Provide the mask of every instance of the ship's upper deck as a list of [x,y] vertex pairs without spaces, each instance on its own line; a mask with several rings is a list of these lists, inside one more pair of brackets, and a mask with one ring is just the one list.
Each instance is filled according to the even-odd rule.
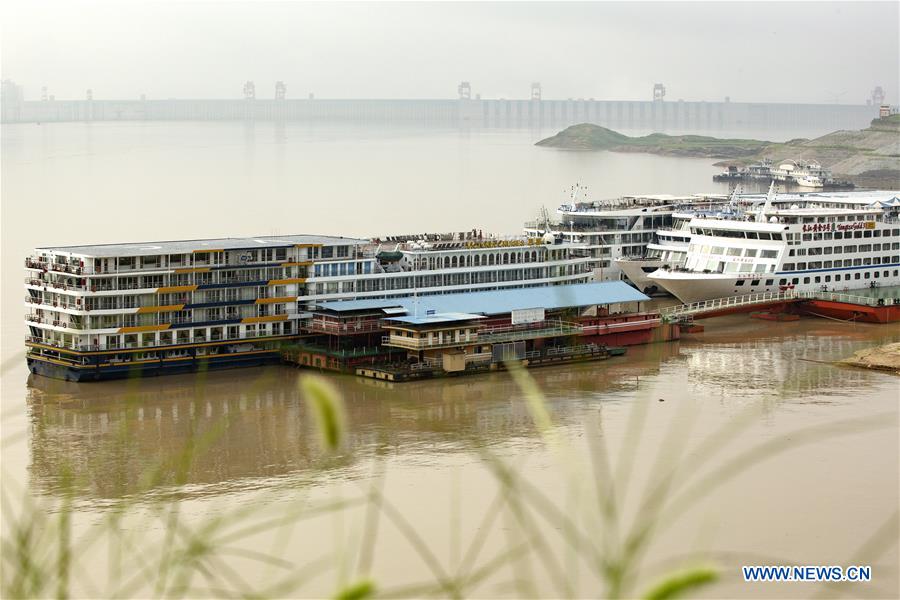
[[724,200],[728,196],[709,194],[681,195],[659,194],[655,195],[631,195],[607,200],[560,205],[557,212],[562,215],[607,216],[618,214],[625,214],[629,211],[647,212],[672,210],[676,206],[713,200]]
[[36,248],[36,253],[64,254],[92,258],[101,258],[187,254],[197,252],[205,252],[270,248],[283,248],[301,246],[339,246],[368,244],[369,240],[334,236],[300,234],[294,235],[184,240],[71,246],[43,246]]

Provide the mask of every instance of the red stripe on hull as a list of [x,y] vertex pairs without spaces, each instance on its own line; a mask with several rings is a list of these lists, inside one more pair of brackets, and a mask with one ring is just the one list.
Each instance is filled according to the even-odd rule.
[[809,300],[799,306],[800,311],[808,315],[829,317],[843,320],[882,324],[900,321],[900,305],[868,306],[821,300]]

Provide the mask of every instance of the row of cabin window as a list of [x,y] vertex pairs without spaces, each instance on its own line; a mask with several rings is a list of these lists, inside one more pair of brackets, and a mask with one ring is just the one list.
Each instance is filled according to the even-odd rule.
[[[231,263],[235,257],[246,257],[246,262],[273,261],[287,260],[287,248],[267,248],[265,249],[237,250],[226,251],[224,257],[219,253],[200,252],[196,253],[167,255],[167,266],[179,266],[191,264],[206,263],[218,258],[217,264]],[[162,256],[154,255],[150,256],[130,257],[117,257],[118,268],[133,268],[139,264],[143,268],[154,268],[162,265]],[[350,255],[350,245],[313,247],[308,252],[310,258],[323,258],[346,257]],[[98,258],[94,263],[100,263]]]
[[[161,255],[133,256],[123,256],[113,260],[117,260],[118,268],[135,268],[139,264],[141,268],[160,268],[164,262],[170,267],[181,266],[192,264],[209,263],[213,258],[222,259],[222,253],[197,252],[199,253],[164,255],[168,260],[164,261]],[[214,261],[218,264],[231,263],[234,258],[243,256],[247,258],[244,262],[275,261],[287,260],[287,248],[265,248],[267,249],[243,250],[236,250],[226,251],[224,260]],[[95,267],[99,268],[102,259],[95,259]]]
[[870,257],[829,261],[820,261],[793,263],[784,263],[781,270],[788,271],[799,271],[826,268],[836,268],[858,266],[863,266],[900,263],[900,256],[884,256],[882,257]]
[[98,296],[86,298],[86,307],[90,310],[106,310],[134,308],[144,306],[165,306],[179,304],[215,302],[234,302],[259,298],[274,297],[282,297],[286,295],[286,286],[276,286],[232,288],[216,289],[191,292],[114,296]]
[[726,230],[702,228],[695,227],[690,230],[694,234],[716,237],[747,239],[772,240],[781,241],[783,238],[781,232],[762,232],[738,230]]
[[722,255],[740,257],[749,257],[776,258],[778,254],[778,250],[760,250],[752,248],[726,248],[714,246],[701,246],[694,244],[690,244],[689,250],[695,253],[699,247],[701,254]]
[[[236,325],[224,327],[205,327],[172,331],[166,331],[155,333],[121,334],[121,340],[125,347],[134,347],[138,345],[167,345],[221,340],[238,341],[249,338],[293,333],[295,329],[293,321],[252,324],[241,326]],[[120,340],[120,335],[106,336],[107,347],[117,347]],[[245,328],[242,334],[240,327]]]
[[859,214],[857,215],[846,215],[819,217],[804,217],[796,221],[805,224],[810,223],[843,222],[866,221],[870,221],[874,220],[875,216],[874,214],[865,215]]
[[475,330],[469,329],[452,329],[436,331],[428,331],[416,332],[399,329],[391,331],[391,335],[402,337],[421,339],[430,338],[430,339],[437,338],[440,332],[445,337],[454,337],[454,331],[456,335],[462,338],[471,333],[475,333]]
[[428,262],[428,268],[447,268],[489,266],[504,264],[514,264],[536,262],[541,262],[536,250],[530,251],[518,252],[488,253],[482,254],[455,256],[433,257],[429,257]]
[[[711,272],[738,273],[763,273],[775,271],[775,264],[768,265],[760,263],[755,264],[745,263],[738,263],[734,262],[726,263],[722,261],[714,260],[708,260],[703,271]],[[693,269],[700,269],[700,265],[696,265]]]
[[[465,272],[451,274],[408,276],[393,278],[375,278],[352,281],[316,283],[314,289],[315,295],[356,292],[406,290],[415,287],[423,288],[447,285],[458,285],[488,283],[499,283],[511,281],[525,281],[547,277],[558,277],[589,273],[589,268],[585,263],[555,267],[541,267],[469,273]],[[598,266],[606,269],[610,266],[609,261],[601,261]]]
[[900,229],[876,229],[872,230],[859,230],[844,232],[839,231],[829,232],[800,233],[786,234],[789,241],[795,241],[799,240],[806,241],[824,241],[844,239],[856,239],[886,237],[895,237],[900,236]]
[[865,244],[855,245],[818,247],[789,249],[789,256],[800,256],[809,255],[809,256],[845,253],[866,252],[877,252],[885,250],[900,249],[900,242],[886,243],[882,244]]
[[91,279],[89,284],[92,291],[101,291],[135,289],[148,289],[169,286],[239,283],[244,282],[286,278],[294,272],[291,268],[272,267],[257,269],[225,270],[221,271],[200,273],[188,273],[165,275],[157,275],[133,276],[113,278],[101,278]]
[[372,273],[372,263],[367,261],[358,263],[348,262],[316,264],[314,268],[314,273],[316,277],[329,276],[339,276],[361,274],[368,274]]
[[[886,278],[891,276],[891,271],[890,270],[879,271],[860,273],[847,273],[843,274],[843,279],[841,274],[807,277],[802,278],[804,284],[815,283],[826,283],[855,280],[876,278],[877,279],[882,277]],[[763,280],[759,279],[750,280],[750,286],[759,286]],[[800,284],[801,278],[791,278],[789,283],[796,284]],[[736,280],[735,286],[744,286],[747,280]],[[786,277],[779,280],[779,285],[787,285],[789,281]],[[774,285],[774,279],[766,279],[764,285],[769,286]],[[894,278],[900,276],[900,270],[894,269],[893,273]]]

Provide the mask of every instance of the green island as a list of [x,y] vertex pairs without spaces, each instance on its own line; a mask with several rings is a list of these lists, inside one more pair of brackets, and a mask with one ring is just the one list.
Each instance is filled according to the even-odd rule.
[[537,146],[574,150],[601,150],[619,152],[635,152],[661,155],[720,159],[716,166],[744,166],[767,159],[776,164],[785,160],[815,161],[832,171],[835,177],[849,180],[859,186],[900,189],[900,114],[874,119],[867,129],[836,131],[814,139],[797,138],[783,143],[750,139],[725,139],[695,135],[670,135],[658,133],[637,137],[631,137],[599,125],[584,123],[571,126],[551,137],[538,141]]

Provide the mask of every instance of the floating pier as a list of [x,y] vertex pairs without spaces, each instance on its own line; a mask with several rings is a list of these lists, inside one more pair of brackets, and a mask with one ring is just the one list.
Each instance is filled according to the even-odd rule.
[[650,299],[623,282],[607,282],[414,297],[320,302],[308,328],[313,335],[282,355],[285,363],[350,373],[369,378],[397,382],[427,378],[489,372],[504,369],[508,361],[516,361],[530,367],[605,359],[625,353],[625,346],[678,339],[679,325],[665,322],[656,311],[642,311],[642,304]]

